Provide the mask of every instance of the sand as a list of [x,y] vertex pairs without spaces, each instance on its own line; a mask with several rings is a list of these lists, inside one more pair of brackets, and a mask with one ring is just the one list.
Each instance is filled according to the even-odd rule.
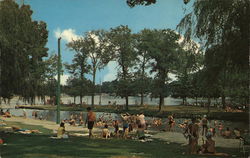
[[[57,130],[59,126],[59,125],[54,122],[50,121],[43,120],[39,120],[27,118],[19,117],[14,117],[8,118],[0,117],[0,119],[1,119],[8,122],[17,122],[29,125],[38,125],[43,127],[47,129],[53,130]],[[67,124],[65,124],[65,127],[66,131],[73,131],[87,133],[88,131],[87,127],[77,126],[71,126]],[[102,130],[98,128],[94,128],[93,131],[94,133],[95,131],[98,132]]]
[[[8,122],[18,122],[29,125],[39,125],[47,129],[53,130],[57,130],[59,126],[55,122],[43,120],[38,120],[27,118],[17,117],[5,118],[0,116],[0,120],[1,119]],[[177,143],[183,145],[187,145],[188,141],[188,139],[186,139],[182,133],[174,132],[164,132],[158,131],[160,132],[153,131],[149,131],[147,132],[154,133],[152,137],[153,138],[155,139],[159,139],[167,142],[168,143]],[[225,139],[222,137],[215,137],[212,139],[214,139],[216,143],[216,147],[231,148],[239,148],[239,143],[241,142],[237,139]],[[78,126],[71,126],[67,124],[65,125],[66,131],[72,131],[83,134],[88,133],[88,129],[86,127]],[[101,129],[99,128],[94,128],[93,130],[94,134],[95,132],[97,133],[101,132]],[[202,143],[202,137],[200,137],[199,140],[199,145],[203,144]]]

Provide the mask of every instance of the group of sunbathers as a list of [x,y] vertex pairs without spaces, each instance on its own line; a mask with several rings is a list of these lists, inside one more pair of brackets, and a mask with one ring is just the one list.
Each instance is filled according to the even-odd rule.
[[4,117],[10,118],[11,116],[11,114],[8,108],[4,113],[3,109],[0,110],[0,115]]

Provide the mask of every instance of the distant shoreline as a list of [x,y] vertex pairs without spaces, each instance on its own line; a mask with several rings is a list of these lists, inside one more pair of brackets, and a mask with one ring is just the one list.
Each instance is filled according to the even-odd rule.
[[[121,108],[116,108],[119,107],[123,107],[121,106],[115,106],[111,105],[102,106],[96,105],[98,106],[94,106],[94,111],[99,112],[116,113],[118,114],[127,112],[131,114],[137,114],[141,112],[144,112],[145,116],[151,117],[166,118],[171,114],[175,114],[175,118],[185,118],[189,119],[193,117],[194,117],[198,118],[204,116],[202,115],[207,115],[209,119],[214,120],[238,121],[241,121],[247,123],[249,122],[249,113],[247,112],[225,112],[224,110],[212,107],[211,108],[211,112],[209,113],[207,112],[207,108],[194,106],[163,106],[163,110],[159,112],[158,107],[154,105],[142,106],[134,106],[130,105],[128,111],[124,110]],[[46,105],[48,106],[17,106],[16,108],[24,109],[45,110],[49,110],[56,111],[56,106],[50,106]],[[60,111],[86,111],[86,107],[88,107],[88,105],[80,106],[67,106],[63,105],[62,107],[61,105]]]

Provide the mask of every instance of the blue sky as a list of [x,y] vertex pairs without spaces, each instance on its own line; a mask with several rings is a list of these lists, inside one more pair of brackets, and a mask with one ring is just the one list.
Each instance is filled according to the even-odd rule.
[[[26,4],[30,4],[33,11],[33,19],[39,21],[41,20],[46,22],[49,31],[49,35],[47,47],[49,48],[49,53],[57,52],[57,39],[56,35],[61,34],[63,39],[61,44],[62,60],[64,62],[71,62],[74,52],[70,52],[64,45],[71,40],[71,39],[83,34],[85,32],[98,29],[109,29],[121,25],[128,25],[133,32],[137,32],[145,28],[153,28],[160,29],[167,28],[176,29],[176,26],[184,15],[184,8],[191,8],[183,4],[183,0],[158,0],[156,4],[148,6],[138,6],[131,8],[126,4],[126,0],[24,0]],[[115,78],[116,73],[115,62],[111,62],[103,71],[97,73],[96,82],[111,80]],[[67,76],[67,72],[63,78],[65,83]]]

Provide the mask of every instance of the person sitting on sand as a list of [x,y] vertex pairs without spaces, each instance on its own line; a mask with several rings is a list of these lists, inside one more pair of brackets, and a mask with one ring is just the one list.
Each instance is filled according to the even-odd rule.
[[4,113],[3,117],[11,118],[9,117],[11,117],[11,113],[10,115],[9,109]]
[[109,138],[110,138],[110,132],[108,128],[108,126],[109,125],[105,124],[104,129],[102,131],[102,137],[106,139]]
[[81,113],[80,112],[79,119],[79,126],[83,125],[84,123],[83,118]]
[[222,129],[223,131],[223,127],[222,123],[219,123],[218,127],[220,135],[223,135]]
[[75,122],[74,116],[75,115],[71,114],[70,119],[68,122],[70,125],[75,126],[76,120]]
[[234,128],[234,131],[233,131],[236,139],[241,139],[242,137],[239,129],[238,128]]
[[59,138],[63,138],[63,136],[65,133],[65,127],[63,121],[62,123],[61,121],[60,126],[57,131],[57,137]]
[[185,130],[188,126],[188,120],[185,120],[183,123],[179,124],[179,127],[184,129]]
[[215,142],[212,138],[212,135],[208,134],[206,137],[207,139],[205,143],[205,145],[204,143],[201,147],[201,152],[203,153],[207,153],[214,154],[215,152]]
[[68,122],[70,125],[75,126],[75,120],[74,119],[70,119]]
[[224,136],[226,138],[231,138],[232,133],[231,132],[228,126],[226,129],[227,130],[223,132],[222,136]]
[[162,120],[160,119],[153,119],[153,125],[156,127],[158,127],[162,125]]
[[138,126],[137,133],[136,133],[138,137],[139,140],[144,139],[145,139],[144,127],[143,126],[139,124]]

